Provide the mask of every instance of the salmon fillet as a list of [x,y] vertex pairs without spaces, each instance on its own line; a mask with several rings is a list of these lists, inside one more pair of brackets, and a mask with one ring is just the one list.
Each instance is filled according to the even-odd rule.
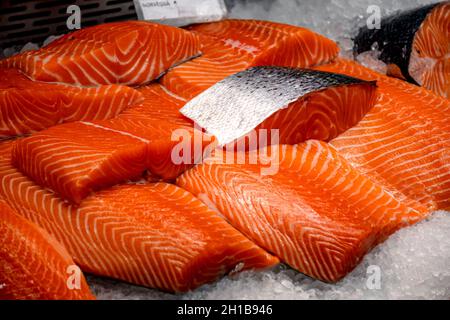
[[[233,75],[221,81],[188,102],[180,111],[215,137],[220,145],[236,146],[240,149],[245,139],[251,139],[252,133],[256,141],[249,141],[248,149],[253,149],[270,144],[294,144],[310,139],[329,141],[359,122],[375,102],[376,83],[336,74],[305,69],[297,69],[281,67],[264,66],[251,68]],[[266,144],[259,138],[267,138]]]
[[70,281],[70,267],[77,267],[67,251],[51,236],[45,231],[17,214],[4,200],[0,199],[0,300],[66,300],[81,299],[85,300],[94,298],[90,291],[82,273],[79,280],[74,279],[73,287],[69,287]]
[[394,78],[390,78],[363,67],[352,61],[340,60],[335,63],[316,68],[323,71],[335,72],[368,80],[377,80],[379,96],[376,104],[361,122],[335,139],[330,142],[353,166],[379,183],[391,188],[399,199],[419,201],[430,210],[445,210],[450,208],[450,100],[440,97],[427,90]]
[[190,30],[200,34],[202,45],[202,56],[179,66],[169,71],[161,80],[168,89],[188,99],[192,98],[224,78],[253,66],[262,66],[309,67],[332,61],[338,54],[338,46],[332,41],[307,29],[273,22],[250,20],[223,20],[225,21],[190,26]]
[[182,29],[143,21],[129,21],[125,22],[109,23],[87,28],[67,34],[39,50],[29,51],[12,57],[0,62],[0,67],[11,67],[20,69],[32,79],[42,81],[64,83],[85,86],[95,86],[105,84],[141,85],[152,81],[170,68],[195,56],[200,53],[200,44],[197,35]]
[[[50,188],[66,199],[78,203],[92,192],[122,181],[138,179],[146,169],[153,178],[173,179],[203,158],[204,152],[216,143],[232,143],[236,139],[246,140],[245,135],[255,128],[258,133],[262,130],[269,132],[266,143],[258,137],[246,146],[250,149],[267,145],[268,141],[275,144],[282,143],[294,144],[312,138],[330,140],[358,122],[371,107],[375,99],[375,84],[352,78],[314,71],[301,71],[284,68],[257,67],[228,78],[190,102],[181,110],[210,133],[216,135],[214,140],[193,128],[193,124],[178,111],[184,101],[160,85],[155,84],[141,90],[147,101],[145,105],[134,107],[113,120],[67,124],[49,129],[19,141],[13,151],[13,163],[21,171],[40,185]],[[255,114],[262,114],[263,104],[280,104],[258,121],[251,124]],[[200,121],[199,116],[203,119],[221,119],[220,128],[209,127],[209,120]],[[234,126],[240,123],[253,125],[246,130]],[[278,129],[278,141],[273,141],[271,133]],[[233,135],[231,139],[225,139],[222,134],[225,130]],[[244,88],[240,95],[233,91],[235,87]],[[284,88],[284,81],[288,81],[293,89]],[[276,82],[280,87],[272,88],[271,82]],[[181,134],[180,139],[174,137],[178,130]],[[244,144],[239,142],[235,145],[240,148]]]
[[410,73],[417,83],[441,96],[450,99],[450,18],[450,2],[446,1],[436,6],[427,17],[418,31],[415,35],[409,69]]
[[380,29],[361,28],[355,39],[355,55],[372,50],[375,46],[380,60],[387,64],[388,75],[396,77],[424,87],[444,97],[450,98],[450,1],[444,1],[440,3],[433,3],[413,9],[395,13],[382,19]]
[[[412,208],[394,198],[390,192],[353,168],[333,147],[323,142],[312,140],[298,145],[273,147],[247,153],[242,164],[228,164],[222,153],[187,171],[177,179],[177,184],[213,206],[223,214],[231,224],[260,246],[278,256],[281,260],[297,270],[316,279],[328,282],[335,282],[341,279],[355,267],[366,253],[398,229],[424,219],[428,214],[428,210],[417,202]],[[276,168],[272,175],[263,176],[261,168],[269,165]],[[264,163],[260,154],[270,154],[271,163]]]
[[248,54],[218,39],[202,35],[200,35],[200,40],[202,44],[202,55],[199,57],[182,64],[168,71],[160,80],[163,85],[179,95],[189,100],[196,96],[216,83],[231,75],[246,69],[252,64],[248,63],[251,58],[246,58]]
[[[153,84],[140,90],[146,100],[142,104],[132,107],[116,118],[106,121],[76,122],[53,127],[18,141],[13,148],[13,164],[40,185],[54,190],[61,196],[77,204],[92,192],[124,181],[140,179],[147,169],[153,178],[169,180],[173,179],[201,159],[203,150],[212,140],[195,129],[192,123],[178,112],[184,100],[174,95],[158,84]],[[199,151],[190,153],[189,157],[175,154],[178,145]]]
[[38,186],[14,168],[11,164],[10,152],[13,142],[0,146],[0,183],[3,187],[0,191],[0,195],[21,215],[45,229],[64,245],[84,272],[117,279],[144,286],[175,292],[180,292],[190,290],[217,279],[228,273],[234,273],[242,270],[268,268],[278,263],[278,259],[267,253],[230,226],[227,222],[188,192],[174,185],[163,183],[152,183],[120,185],[91,196],[83,201],[77,208],[58,198],[51,192]]
[[42,130],[61,123],[83,120],[99,120],[113,118],[128,107],[142,101],[142,95],[137,91],[128,87],[116,85],[101,86],[97,88],[84,88],[58,84],[50,84],[42,82],[36,82],[31,80],[16,69],[0,69],[0,138],[27,134]]

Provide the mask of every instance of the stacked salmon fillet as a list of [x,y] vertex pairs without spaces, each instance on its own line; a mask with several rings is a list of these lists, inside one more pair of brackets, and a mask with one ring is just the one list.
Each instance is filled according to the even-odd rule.
[[[338,48],[334,42],[303,28],[268,22],[248,20],[227,20],[183,29],[144,22],[113,23],[84,29],[65,36],[39,50],[28,52],[0,61],[0,136],[9,139],[0,143],[0,210],[5,217],[1,225],[1,241],[0,283],[16,283],[0,290],[0,298],[19,298],[92,299],[83,277],[78,291],[68,290],[63,267],[76,264],[85,272],[171,292],[184,292],[242,270],[266,269],[282,262],[307,275],[326,282],[338,282],[359,263],[366,253],[397,230],[425,219],[433,210],[450,208],[450,133],[449,127],[450,101],[413,85],[375,73],[355,63],[337,58]],[[186,104],[206,94],[234,74],[236,87],[246,97],[256,96],[276,103],[283,93],[257,96],[262,91],[241,73],[247,69],[267,66],[312,69],[307,72],[286,75],[298,79],[291,83],[299,93],[258,123],[257,129],[279,130],[281,139],[279,143],[254,149],[223,148],[218,136],[198,126],[180,111]],[[31,257],[48,269],[47,287],[30,287],[30,278],[15,276],[10,265],[33,277],[33,269],[24,265],[23,257]],[[239,106],[241,96],[227,93],[222,100]],[[240,108],[258,111],[258,99]],[[268,165],[276,165],[277,171],[269,175],[261,174]],[[261,160],[261,153],[270,158],[271,163]]]

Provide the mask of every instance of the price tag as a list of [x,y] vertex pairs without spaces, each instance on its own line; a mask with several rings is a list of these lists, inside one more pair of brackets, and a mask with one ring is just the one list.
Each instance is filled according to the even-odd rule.
[[146,20],[178,26],[189,25],[187,24],[195,23],[215,21],[223,19],[227,13],[226,7],[223,0],[134,0],[134,1],[139,20]]

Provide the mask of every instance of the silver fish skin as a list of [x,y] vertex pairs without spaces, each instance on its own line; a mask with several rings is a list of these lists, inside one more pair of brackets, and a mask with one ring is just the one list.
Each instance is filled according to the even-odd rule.
[[309,94],[323,90],[328,88],[369,82],[343,75],[306,69],[299,69],[283,67],[265,66],[251,68],[228,77],[208,89],[188,102],[180,111],[184,115],[192,120],[209,133],[215,136],[219,145],[223,146],[247,134],[276,112],[287,107],[292,103]]

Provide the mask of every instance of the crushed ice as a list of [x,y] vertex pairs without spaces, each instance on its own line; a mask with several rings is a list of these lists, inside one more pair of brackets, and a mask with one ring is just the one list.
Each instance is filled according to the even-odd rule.
[[[284,266],[268,272],[246,272],[233,277],[227,277],[214,284],[208,285],[185,295],[173,295],[154,290],[134,286],[116,281],[102,279],[90,276],[89,280],[93,291],[99,299],[196,299],[200,298],[215,299],[450,299],[450,212],[437,212],[430,219],[410,228],[402,229],[368,254],[360,265],[338,285],[325,284],[306,277]],[[367,12],[369,5],[378,5],[383,16],[399,10],[404,10],[439,1],[435,0],[415,0],[403,1],[381,0],[321,0],[311,1],[289,0],[226,0],[231,6],[230,17],[269,20],[307,27],[338,42],[341,48],[341,55],[352,58],[353,37],[369,16]],[[386,66],[377,59],[379,53],[375,50],[356,57],[359,62],[377,71],[385,73]],[[8,57],[16,53],[38,48],[36,44],[29,43],[23,47],[13,47],[0,50],[0,57]],[[45,46],[59,36],[51,36],[44,42]]]
[[[338,42],[341,48],[341,55],[347,58],[353,58],[352,50],[353,46],[353,40],[360,27],[364,26],[373,13],[369,10],[369,6],[376,6],[380,9],[381,17],[387,16],[401,10],[406,10],[432,3],[440,2],[440,0],[410,0],[406,1],[378,0],[317,0],[313,1],[291,0],[228,0],[229,3],[234,5],[231,10],[230,16],[235,18],[256,19],[268,20],[302,26],[309,28]],[[366,66],[378,71],[383,71],[382,62],[375,59],[365,59],[368,57],[362,57]]]
[[276,270],[263,272],[246,272],[233,277],[227,277],[213,284],[204,286],[192,292],[182,295],[172,295],[154,290],[137,287],[114,281],[95,278],[88,278],[93,290],[99,299],[286,299],[429,299],[450,299],[450,228],[450,213],[441,211],[433,214],[428,220],[411,227],[402,229],[392,236],[384,243],[380,245],[367,255],[359,266],[341,282],[335,285],[322,283],[311,279],[295,271],[284,266],[279,266]]
[[[234,18],[257,19],[280,22],[295,25],[307,27],[332,39],[338,42],[341,48],[341,55],[348,58],[353,58],[352,52],[353,44],[352,38],[354,37],[361,26],[363,26],[373,13],[368,11],[369,6],[376,6],[380,8],[382,17],[386,16],[401,10],[405,10],[432,3],[440,2],[440,0],[410,0],[406,1],[378,0],[317,0],[313,1],[291,0],[225,0],[230,10],[229,17]],[[0,50],[0,56],[7,57],[21,51],[21,47],[13,47]],[[59,36],[51,36],[44,43],[45,46]],[[380,64],[379,61],[374,64],[374,70],[380,70]],[[28,47],[36,44],[27,44]],[[371,67],[371,63],[367,66]]]

